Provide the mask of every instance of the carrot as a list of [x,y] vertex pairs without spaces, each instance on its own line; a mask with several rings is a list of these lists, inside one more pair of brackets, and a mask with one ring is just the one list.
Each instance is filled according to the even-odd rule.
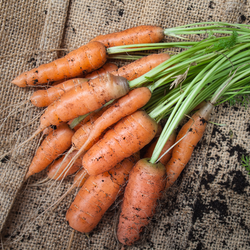
[[88,79],[82,78],[75,78],[61,83],[51,87],[45,90],[39,90],[34,92],[30,99],[31,103],[35,106],[40,107],[44,107],[48,106],[56,100],[66,92],[70,90],[71,88],[75,87],[80,84],[85,82],[89,80]]
[[85,76],[85,78],[76,78],[65,81],[56,82],[49,88],[45,90],[39,90],[34,92],[30,99],[31,103],[36,106],[39,107],[46,107],[59,98],[59,97],[70,89],[88,80],[89,79],[93,79],[99,76],[102,76],[107,73],[115,70],[118,68],[115,64],[109,63],[107,63],[101,68]]
[[103,35],[98,36],[91,40],[92,41],[97,41],[103,43],[107,48],[116,46],[133,44],[152,43],[156,43],[161,41],[164,37],[164,31],[165,30],[160,27],[156,26],[151,26],[144,25],[140,26],[134,27],[123,31],[109,34]]
[[171,57],[167,54],[165,53],[161,53],[159,54],[154,54],[147,56],[141,58],[131,63],[121,67],[115,71],[111,72],[111,74],[124,77],[128,80],[130,81],[135,79],[143,75],[163,62],[169,59]]
[[[93,128],[94,122],[111,106],[109,105],[108,105],[99,110],[92,113],[88,116],[89,121],[84,123],[84,124],[77,129],[72,138],[72,143],[73,147],[79,150],[87,140],[90,133]],[[99,140],[100,135],[98,136],[96,136],[95,142]],[[77,125],[76,128],[78,127]]]
[[167,176],[166,188],[168,188],[173,185],[173,184],[180,174],[190,159],[192,154],[195,147],[202,137],[204,132],[211,113],[214,107],[209,101],[199,110],[198,110],[186,124],[184,124],[177,136],[176,140],[177,142],[182,139],[173,149],[172,156],[170,160],[166,166]]
[[85,114],[98,109],[104,105],[104,104],[112,99],[116,99],[124,95],[128,92],[128,88],[127,81],[125,78],[114,76],[110,74],[106,74],[105,76],[96,78],[83,83],[70,90],[53,103],[49,105],[45,112],[42,116],[40,120],[40,128],[43,129],[51,125],[57,125],[61,123]]
[[32,175],[41,171],[44,169],[54,160],[61,154],[70,147],[71,143],[71,139],[73,135],[73,132],[66,123],[61,123],[55,130],[51,131],[48,135],[44,140],[41,145],[38,149],[30,165],[27,173],[25,177],[25,180]]
[[157,123],[151,118],[143,111],[138,111],[122,119],[111,129],[104,135],[104,137],[91,147],[83,157],[82,165],[87,171],[89,175],[96,175],[109,170],[113,167],[119,162],[128,157],[142,148],[152,140],[157,131]]
[[120,242],[125,245],[132,245],[135,241],[139,240],[140,234],[143,230],[144,227],[148,225],[150,219],[154,214],[157,206],[157,202],[160,198],[165,187],[166,180],[165,177],[166,171],[164,165],[160,163],[154,164],[148,162],[148,159],[141,159],[135,165],[130,173],[128,182],[124,193],[124,197],[121,209],[117,231],[117,237]]
[[[159,161],[165,166],[167,164],[171,157],[173,149],[170,150],[168,149],[174,144],[176,136],[176,131],[174,130],[173,132],[162,149],[162,150],[159,157],[160,159]],[[153,141],[147,150],[143,157],[146,158],[151,158],[152,155],[156,144],[158,140],[159,139],[157,139]],[[165,155],[161,158],[161,156],[168,150],[169,150]]]
[[105,46],[101,43],[97,42],[89,42],[88,44],[84,45],[77,49],[71,52],[65,56],[47,64],[40,65],[39,67],[23,73],[14,79],[12,83],[20,87],[32,86],[44,84],[47,84],[48,81],[52,82],[64,79],[76,77],[83,73],[84,74],[88,73],[99,68],[106,62],[107,58],[106,50]]
[[[151,93],[149,89],[145,87],[140,87],[142,88],[135,89],[131,91],[126,95],[122,97],[101,114],[101,116],[97,119],[96,119],[85,143],[79,148],[79,152],[83,146],[84,148],[81,150],[88,150],[95,143],[95,139],[100,137],[104,130],[111,126],[120,120],[120,119],[133,113],[137,110],[145,105],[149,100],[151,96]],[[73,137],[72,142],[79,147],[79,143],[77,144],[74,140],[75,137]]]
[[105,64],[99,69],[91,73],[84,76],[84,77],[89,79],[93,79],[97,77],[102,76],[107,73],[111,73],[111,72],[116,70],[118,69],[117,65],[116,65],[112,63],[107,63]]
[[75,199],[68,210],[66,215],[66,219],[71,227],[77,231],[86,233],[92,231],[100,221],[104,214],[107,210],[114,202],[120,189],[126,182],[129,173],[135,163],[135,161],[131,157],[117,164],[113,169],[107,172],[94,176],[89,176],[78,193]]
[[61,180],[62,179],[69,175],[73,174],[74,173],[81,168],[82,164],[82,158],[80,157],[77,159],[76,160],[72,166],[67,172],[65,175],[62,174],[64,169],[68,164],[73,157],[74,157],[77,152],[78,151],[75,151],[68,155],[66,159],[64,160],[65,157],[63,156],[58,159],[52,164],[49,167],[47,172],[47,176],[51,179]]

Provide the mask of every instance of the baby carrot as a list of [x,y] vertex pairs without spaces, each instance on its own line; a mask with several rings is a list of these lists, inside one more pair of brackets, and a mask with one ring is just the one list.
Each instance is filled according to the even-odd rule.
[[27,173],[25,177],[25,180],[32,175],[41,171],[47,167],[54,160],[61,154],[70,147],[71,143],[71,139],[73,135],[73,132],[66,123],[61,123],[55,130],[51,131],[48,135],[44,140],[41,145],[38,149],[30,165]]
[[100,35],[91,40],[92,41],[97,41],[103,43],[107,48],[110,47],[124,45],[135,44],[152,43],[156,43],[161,41],[164,37],[164,29],[160,27],[156,26],[142,25],[143,26],[139,26],[127,29],[120,32],[113,33],[104,35]]
[[139,240],[140,234],[143,230],[145,226],[147,226],[151,218],[155,212],[157,202],[160,198],[164,189],[166,180],[165,175],[166,170],[164,165],[160,163],[154,164],[148,162],[148,159],[141,159],[135,165],[130,173],[128,182],[124,193],[124,197],[119,218],[119,222],[117,230],[117,237],[120,242],[125,245],[132,245],[135,241]]
[[14,79],[12,83],[20,87],[32,86],[44,84],[47,84],[48,81],[52,82],[64,79],[76,77],[81,74],[85,74],[97,69],[101,67],[105,63],[107,59],[106,48],[102,43],[98,42],[91,42],[71,52],[65,56],[47,64],[40,65],[39,67],[23,73]]
[[180,174],[190,159],[192,154],[195,147],[202,137],[204,132],[211,113],[214,107],[210,102],[208,102],[199,110],[198,110],[186,124],[184,124],[177,136],[176,141],[182,140],[175,146],[173,150],[171,159],[169,161],[166,166],[167,177],[166,188],[168,188],[173,185],[173,184]]

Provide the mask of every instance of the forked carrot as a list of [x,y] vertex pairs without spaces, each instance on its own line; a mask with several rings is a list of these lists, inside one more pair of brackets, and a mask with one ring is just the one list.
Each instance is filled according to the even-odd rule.
[[181,138],[181,140],[173,149],[172,156],[166,166],[167,176],[166,188],[168,188],[173,185],[173,184],[179,176],[186,165],[190,159],[192,154],[195,147],[202,137],[204,132],[211,113],[214,107],[210,102],[208,102],[199,110],[198,110],[186,124],[184,124],[177,136],[176,141],[178,142]]
[[82,165],[87,171],[89,175],[96,175],[104,172],[109,170],[113,167],[119,162],[128,157],[134,153],[138,151],[151,141],[154,137],[157,131],[157,123],[151,118],[143,111],[138,111],[122,119],[111,129],[104,135],[104,137],[91,147],[83,157]]
[[106,48],[102,43],[98,42],[89,42],[88,44],[84,45],[77,49],[71,52],[65,56],[47,64],[40,65],[39,67],[23,73],[14,79],[12,83],[20,87],[33,86],[44,84],[47,84],[48,81],[52,82],[65,79],[77,77],[81,74],[85,74],[97,69],[101,67],[105,63],[107,59]]
[[61,123],[55,130],[51,131],[48,135],[44,140],[41,145],[38,149],[30,165],[27,173],[25,177],[25,180],[32,175],[39,172],[43,170],[54,160],[61,154],[70,147],[71,143],[71,139],[74,133],[69,127],[66,123]]
[[130,173],[129,178],[127,185],[125,189],[123,202],[121,208],[121,212],[119,217],[119,221],[117,231],[117,237],[120,242],[125,245],[131,245],[140,238],[140,234],[150,221],[151,217],[154,215],[157,204],[157,202],[160,198],[165,187],[166,179],[166,172],[165,167],[162,163],[153,164],[148,162],[148,159],[141,159],[135,165]]
[[135,44],[152,43],[156,43],[161,41],[164,37],[164,29],[160,27],[156,26],[142,25],[143,26],[139,26],[127,29],[120,32],[119,32],[103,35],[98,36],[91,40],[92,41],[97,41],[103,43],[107,48],[110,47],[124,45]]
[[89,176],[78,193],[75,199],[68,210],[66,215],[66,219],[71,227],[77,231],[86,233],[92,231],[100,221],[104,214],[107,210],[114,202],[117,197],[119,191],[126,182],[129,173],[136,161],[131,157],[124,160],[120,163],[116,165],[113,169],[107,172],[94,176]]

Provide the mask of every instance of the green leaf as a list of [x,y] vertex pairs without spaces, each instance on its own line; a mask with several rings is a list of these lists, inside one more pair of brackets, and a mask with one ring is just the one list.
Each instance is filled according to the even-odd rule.
[[218,51],[218,50],[229,49],[233,47],[235,44],[236,46],[238,34],[236,31],[233,31],[231,36],[227,37],[225,37],[225,39],[220,40],[214,44],[214,49]]
[[245,168],[250,176],[250,155],[248,156],[246,156],[242,155],[241,159],[241,163],[244,168],[245,166]]

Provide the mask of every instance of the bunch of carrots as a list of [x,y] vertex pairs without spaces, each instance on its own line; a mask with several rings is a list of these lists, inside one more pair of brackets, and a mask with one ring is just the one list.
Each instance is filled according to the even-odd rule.
[[[57,203],[63,199],[73,188],[81,187],[66,215],[66,220],[73,229],[85,233],[92,231],[99,222],[104,214],[119,196],[123,195],[116,238],[124,245],[131,245],[139,239],[141,233],[156,211],[157,203],[164,191],[171,187],[187,164],[197,143],[201,138],[215,106],[237,95],[249,95],[250,65],[250,30],[248,25],[220,23],[198,23],[164,30],[160,27],[150,26],[142,26],[111,34],[98,36],[85,45],[63,57],[52,62],[23,73],[11,82],[20,87],[35,86],[51,83],[50,89],[36,91],[29,101],[39,107],[47,107],[40,119],[40,126],[29,139],[21,143],[19,148],[43,131],[46,136],[37,151],[25,176],[25,180],[48,167],[48,178],[41,182],[45,182],[50,179],[59,180],[75,173],[73,184]],[[169,47],[183,48],[182,52],[172,56],[165,53],[147,55],[119,69],[114,65],[106,62],[108,58],[126,58],[121,54],[144,50],[164,49]],[[208,34],[207,38],[199,42],[185,41],[170,43],[159,43],[167,35],[185,39],[185,35]],[[176,129],[186,116],[196,109],[201,106],[183,126],[177,134]],[[214,33],[225,34],[225,36],[216,37]],[[147,147],[147,151],[140,155],[140,151]],[[130,59],[139,58],[133,53]],[[159,126],[165,120],[164,127]]]

